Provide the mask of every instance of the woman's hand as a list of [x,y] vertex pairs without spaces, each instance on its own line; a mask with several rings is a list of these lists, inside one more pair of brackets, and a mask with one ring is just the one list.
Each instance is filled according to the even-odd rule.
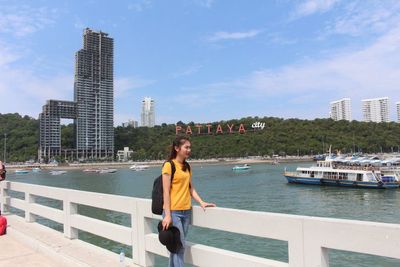
[[209,207],[216,207],[216,204],[212,203],[208,203],[208,202],[201,201],[200,204],[201,208],[205,211],[206,208]]
[[162,222],[163,230],[167,230],[172,223],[172,220],[171,215],[167,215],[163,218]]

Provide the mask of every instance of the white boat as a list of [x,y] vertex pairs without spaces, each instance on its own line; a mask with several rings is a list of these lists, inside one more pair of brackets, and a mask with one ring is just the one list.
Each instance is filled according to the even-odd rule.
[[101,170],[93,168],[88,168],[90,169],[84,169],[83,172],[92,173],[97,173]]
[[150,167],[147,165],[135,165],[137,164],[133,165],[130,167],[131,170],[136,171],[143,171],[148,169]]
[[101,174],[103,174],[114,173],[118,170],[116,169],[101,169],[97,172]]
[[16,171],[15,169],[15,174],[28,174],[29,172],[29,170],[23,169],[17,169]]
[[33,169],[32,167],[32,172],[40,172],[41,170],[41,168],[39,167],[34,167]]
[[246,164],[245,164],[241,166],[237,165],[232,168],[233,171],[245,171],[250,169],[251,168],[250,165]]
[[377,168],[370,165],[367,167],[362,165],[364,160],[358,161],[359,165],[350,165],[342,164],[332,158],[328,158],[324,161],[318,161],[316,166],[306,167],[298,167],[295,172],[289,172],[285,170],[284,175],[289,183],[316,185],[321,185],[363,188],[398,188],[399,186],[398,174],[394,171],[390,171],[389,169]]
[[57,170],[53,170],[55,171],[51,171],[50,174],[53,175],[62,175],[67,173],[67,171]]

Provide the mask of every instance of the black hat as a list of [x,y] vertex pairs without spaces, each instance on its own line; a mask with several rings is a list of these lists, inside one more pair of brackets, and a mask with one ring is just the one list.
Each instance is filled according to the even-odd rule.
[[159,239],[160,242],[167,247],[168,250],[172,253],[177,253],[182,247],[182,243],[180,237],[180,232],[178,228],[174,226],[170,225],[167,230],[163,230],[162,222],[160,221],[158,225]]

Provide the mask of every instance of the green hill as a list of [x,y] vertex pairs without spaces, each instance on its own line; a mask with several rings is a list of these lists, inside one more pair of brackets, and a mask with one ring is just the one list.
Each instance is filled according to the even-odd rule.
[[[198,130],[194,122],[186,124],[180,122],[176,123],[183,128],[182,133],[190,126],[193,133],[191,136],[194,158],[235,157],[279,154],[284,155],[306,155],[323,153],[332,144],[332,150],[340,150],[344,153],[359,151],[370,153],[398,151],[400,144],[400,124],[392,122],[388,123],[369,123],[354,121],[350,122],[340,121],[336,122],[330,119],[319,119],[311,120],[250,117],[246,118],[212,123],[210,135],[206,124],[202,124],[201,134],[197,134]],[[168,154],[168,148],[175,135],[175,125],[164,124],[153,128],[142,127],[138,128],[126,127],[115,127],[115,150],[128,146],[135,151],[133,158],[138,160],[151,159],[164,159]],[[0,114],[0,159],[3,159],[4,133],[7,133],[7,161],[24,161],[37,158],[39,126],[38,120],[17,114]],[[62,126],[62,143],[63,147],[73,148],[73,124],[66,126]],[[257,121],[265,123],[265,129],[253,130],[251,125]],[[244,124],[247,133],[238,133],[239,124]],[[216,133],[218,123],[222,126],[223,133]],[[233,123],[232,133],[229,133],[229,128]]]
[[[322,153],[328,149],[329,145],[332,145],[332,150],[339,150],[343,153],[356,152],[360,151],[370,153],[398,151],[400,144],[400,123],[373,123],[340,121],[336,122],[330,119],[301,120],[297,119],[285,119],[266,117],[262,118],[254,117],[249,117],[238,120],[232,120],[213,123],[211,134],[207,134],[207,127],[203,125],[202,134],[198,135],[194,123],[189,123],[193,132],[191,137],[193,148],[193,158],[230,157],[268,155],[276,154],[285,155],[306,155]],[[135,151],[135,159],[161,159],[167,156],[168,146],[175,135],[175,125],[164,125],[151,128],[116,128],[116,146],[119,150],[124,146],[128,146]],[[235,125],[236,129],[242,123],[248,132],[241,134],[237,133],[227,133],[227,125]],[[251,131],[251,125],[257,121],[264,122],[267,126],[262,130]],[[215,134],[217,124],[221,124],[224,134]],[[185,130],[187,125],[178,123]]]

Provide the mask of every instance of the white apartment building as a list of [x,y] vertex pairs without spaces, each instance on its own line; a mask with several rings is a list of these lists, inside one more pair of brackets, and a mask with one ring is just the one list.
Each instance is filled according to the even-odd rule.
[[352,119],[351,102],[350,98],[344,98],[339,100],[331,102],[330,105],[330,117],[334,120],[336,121],[341,120],[346,120],[351,121]]
[[400,124],[400,101],[396,103],[397,111],[397,120]]
[[154,127],[155,123],[155,101],[151,98],[146,96],[142,102],[141,122],[141,126],[148,127]]
[[362,100],[362,105],[363,121],[368,122],[389,122],[389,98],[387,97],[381,97],[383,98],[366,99]]

